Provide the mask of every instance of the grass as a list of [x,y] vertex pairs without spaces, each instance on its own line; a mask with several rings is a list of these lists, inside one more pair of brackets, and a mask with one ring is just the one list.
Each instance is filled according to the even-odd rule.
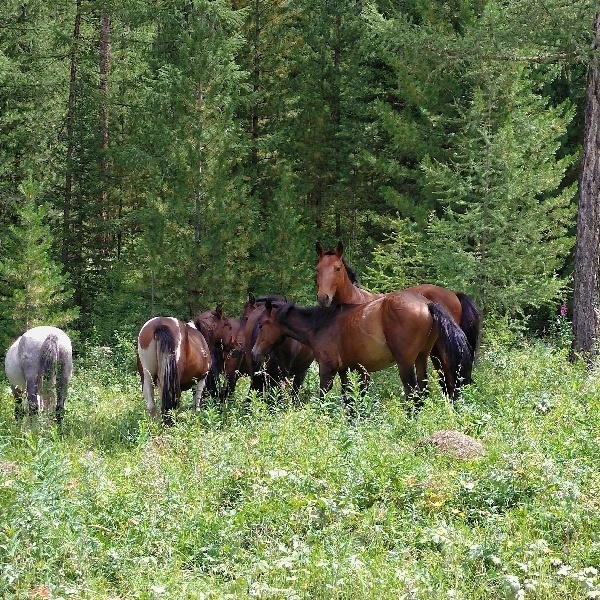
[[[422,411],[414,415],[401,395],[395,371],[377,373],[366,397],[359,399],[359,416],[352,422],[341,412],[335,390],[322,404],[316,399],[317,379],[313,372],[306,382],[301,403],[295,405],[284,392],[270,399],[246,396],[243,384],[225,411],[209,404],[199,415],[183,409],[174,428],[164,430],[146,417],[138,381],[120,362],[97,353],[77,364],[61,433],[41,417],[37,423],[14,423],[10,390],[5,382],[0,389],[0,592],[1,598],[126,599],[383,599],[600,598],[600,400],[597,374],[567,361],[564,353],[538,341],[516,345],[487,343],[471,384],[454,407],[444,399],[435,383]],[[416,444],[420,439],[440,429],[457,429],[478,439],[487,447],[485,456],[462,461]]]

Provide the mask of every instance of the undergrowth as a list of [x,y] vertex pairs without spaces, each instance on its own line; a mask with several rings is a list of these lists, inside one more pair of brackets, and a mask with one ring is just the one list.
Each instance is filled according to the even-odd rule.
[[[0,388],[0,594],[1,598],[162,599],[262,598],[279,599],[543,599],[600,597],[600,437],[600,397],[596,374],[568,361],[565,349],[537,341],[522,340],[517,344],[489,340],[484,346],[471,383],[453,407],[442,395],[434,379],[423,409],[416,413],[402,395],[394,369],[376,374],[365,396],[354,386],[358,415],[350,420],[341,408],[337,386],[322,403],[318,400],[316,371],[311,371],[298,402],[281,391],[267,398],[247,393],[247,382],[242,382],[225,408],[209,400],[200,414],[190,411],[191,396],[185,394],[175,427],[165,430],[146,417],[139,382],[128,361],[111,355],[111,349],[96,349],[79,360],[69,393],[65,422],[60,432],[41,415],[36,423],[14,423],[9,385]],[[481,440],[487,452],[478,459],[460,460],[419,445],[418,440],[441,429],[455,429]]]

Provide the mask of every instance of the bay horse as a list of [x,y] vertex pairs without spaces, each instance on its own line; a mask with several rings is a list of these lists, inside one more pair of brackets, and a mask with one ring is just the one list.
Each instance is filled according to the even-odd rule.
[[[29,412],[32,416],[41,409],[50,409],[52,394],[56,394],[56,422],[61,425],[64,413],[64,407],[68,391],[68,385],[73,373],[72,345],[69,336],[61,329],[51,326],[38,326],[28,330],[11,345],[6,354],[5,361],[5,370],[15,401],[15,419],[25,415],[23,404],[26,394]],[[57,386],[57,373],[60,372],[60,378]]]
[[[203,335],[207,342],[211,353],[211,367],[206,382],[206,391],[220,400],[224,400],[233,393],[237,380],[237,374],[243,358],[243,331],[245,323],[243,319],[225,316],[221,305],[217,305],[215,309],[204,311],[194,317],[194,324]],[[225,380],[222,386],[219,380],[221,374],[225,374]]]
[[[363,304],[387,294],[375,294],[361,287],[354,272],[345,260],[343,245],[339,241],[334,250],[326,250],[318,241],[316,247],[318,258],[316,270],[317,300],[321,306],[326,307],[335,302],[346,304]],[[401,290],[417,293],[431,301],[442,306],[450,315],[454,321],[464,332],[470,348],[471,364],[475,359],[475,354],[479,347],[481,328],[481,314],[473,300],[463,293],[453,291],[433,284],[421,284]],[[433,364],[442,376],[443,372],[435,347],[431,355]],[[470,368],[467,373],[463,373],[460,385],[471,383]],[[442,387],[446,384],[440,376],[440,382]],[[389,292],[393,294],[400,292]]]
[[156,417],[156,408],[154,400],[154,386],[158,388],[161,401],[161,415],[164,426],[173,424],[172,410],[178,406],[182,391],[190,389],[195,385],[194,403],[196,410],[199,410],[207,375],[211,366],[211,359],[208,345],[202,333],[191,323],[186,323],[174,317],[152,317],[142,327],[138,335],[138,369],[142,382],[142,388],[148,412],[152,417]]
[[346,388],[348,371],[355,370],[364,374],[377,371],[396,363],[406,398],[414,396],[417,406],[421,401],[421,396],[426,387],[426,364],[432,348],[436,346],[447,385],[446,390],[451,399],[455,399],[457,378],[464,373],[468,377],[471,366],[469,345],[464,334],[443,307],[414,292],[407,291],[384,296],[363,304],[352,305],[336,304],[327,308],[319,307],[303,308],[291,303],[267,303],[259,319],[259,334],[252,351],[254,359],[259,362],[282,337],[289,336],[309,346],[313,351],[319,366],[320,389],[323,394],[330,390],[336,373],[340,375],[342,386]]
[[297,396],[299,390],[314,359],[314,353],[310,347],[290,337],[283,338],[273,345],[262,361],[258,363],[252,356],[252,350],[259,333],[259,327],[258,320],[262,313],[266,304],[275,302],[286,303],[285,297],[272,295],[255,298],[253,294],[249,294],[249,298],[244,307],[241,319],[245,321],[244,334],[244,359],[241,371],[250,376],[251,382],[250,388],[263,393],[272,385],[280,385],[287,379],[292,379],[292,395]]

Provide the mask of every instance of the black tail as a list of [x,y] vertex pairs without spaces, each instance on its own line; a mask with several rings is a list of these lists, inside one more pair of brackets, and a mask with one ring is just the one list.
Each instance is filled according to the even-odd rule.
[[55,371],[59,356],[58,339],[56,335],[50,334],[44,341],[41,349],[39,361],[38,384],[39,393],[43,396],[47,393],[47,386],[55,384],[56,375]]
[[473,361],[473,355],[467,338],[465,334],[443,307],[435,303],[430,303],[428,307],[438,328],[439,332],[435,345],[437,355],[442,367],[445,381],[441,382],[447,395],[454,400],[460,386],[471,380]]
[[180,383],[177,362],[175,354],[175,340],[171,331],[167,326],[158,326],[154,333],[154,337],[157,343],[157,357],[159,368],[159,372],[162,368],[162,377],[158,377],[162,381],[161,411],[163,423],[168,426],[173,423],[171,412],[172,409],[177,407],[181,393]]
[[460,326],[467,338],[470,347],[473,360],[479,349],[481,329],[481,313],[471,298],[462,293],[456,293],[462,307],[461,321]]

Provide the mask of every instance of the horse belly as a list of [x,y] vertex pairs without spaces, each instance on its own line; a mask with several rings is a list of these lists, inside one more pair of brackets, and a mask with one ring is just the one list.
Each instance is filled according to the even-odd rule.
[[346,367],[351,368],[363,368],[370,372],[381,370],[394,363],[394,358],[386,340],[380,319],[358,320],[350,330],[342,347],[342,357]]

